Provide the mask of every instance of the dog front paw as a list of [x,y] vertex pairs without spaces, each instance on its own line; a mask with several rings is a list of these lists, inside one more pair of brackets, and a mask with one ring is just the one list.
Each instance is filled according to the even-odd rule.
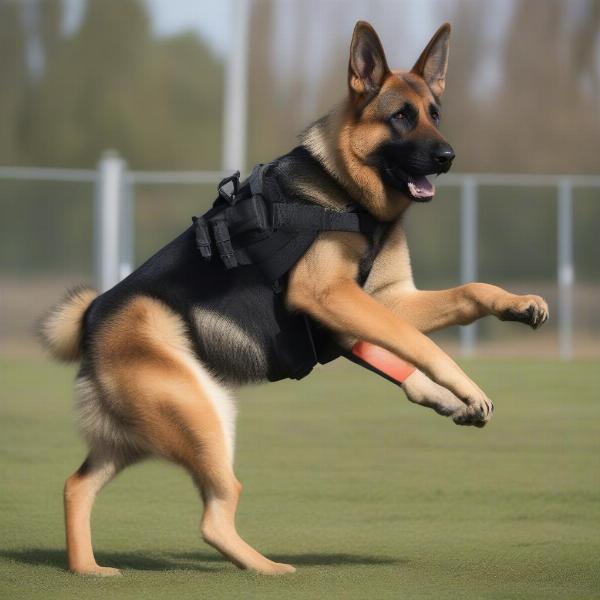
[[494,404],[487,396],[483,395],[466,399],[464,404],[457,409],[451,416],[455,424],[463,426],[473,426],[481,428],[485,426],[491,419],[494,411]]
[[535,295],[525,295],[521,296],[512,296],[508,303],[502,303],[497,312],[499,319],[503,321],[515,321],[524,323],[535,329],[539,328],[549,317],[549,311],[547,303],[542,297]]

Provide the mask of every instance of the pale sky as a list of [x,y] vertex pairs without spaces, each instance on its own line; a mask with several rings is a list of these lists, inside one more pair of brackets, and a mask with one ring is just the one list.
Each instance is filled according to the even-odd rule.
[[[229,38],[229,25],[232,0],[144,0],[150,9],[153,20],[153,29],[159,35],[167,35],[191,29],[199,32],[215,51],[221,54],[226,54]],[[63,26],[66,32],[71,32],[77,28],[83,15],[84,0],[63,0],[66,8]]]
[[[400,0],[324,0],[314,3],[313,18],[299,26],[296,16],[300,0],[278,0],[275,4],[273,32],[276,59],[275,64],[281,79],[298,68],[312,71],[306,74],[310,80],[326,67],[329,54],[341,34],[349,36],[356,19],[370,20],[375,26],[385,30],[384,44],[391,57],[408,54],[405,60],[414,60],[425,43],[441,23],[452,15],[449,10],[456,3],[437,0],[404,1]],[[229,46],[231,20],[236,0],[144,0],[150,9],[153,29],[158,36],[169,35],[189,30],[196,31],[216,53],[226,56]],[[479,91],[484,93],[495,86],[500,76],[498,47],[509,22],[514,4],[512,0],[487,0],[487,17],[481,25],[487,32],[488,44],[479,64],[482,77],[477,78]],[[84,0],[63,0],[66,6],[64,28],[67,33],[77,28],[83,15]],[[303,61],[294,55],[298,46],[291,41],[300,35],[305,39]],[[393,36],[383,23],[396,22],[402,37]],[[332,23],[336,24],[335,31],[328,30]]]
[[193,29],[199,31],[204,39],[220,54],[226,54],[229,38],[229,27],[232,1],[228,0],[145,0],[152,13],[154,21],[153,26],[155,32],[159,35],[167,35],[184,30]]

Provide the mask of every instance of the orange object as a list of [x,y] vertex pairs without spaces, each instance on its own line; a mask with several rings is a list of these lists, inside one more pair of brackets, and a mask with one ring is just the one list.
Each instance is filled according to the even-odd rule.
[[384,376],[388,379],[395,383],[401,384],[416,370],[415,366],[398,357],[386,349],[364,341],[358,341],[353,346],[351,352],[357,358],[368,368]]

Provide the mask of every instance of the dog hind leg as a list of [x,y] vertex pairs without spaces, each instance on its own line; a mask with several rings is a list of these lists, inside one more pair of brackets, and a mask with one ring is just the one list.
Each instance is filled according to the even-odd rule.
[[292,566],[271,561],[247,544],[239,535],[235,526],[235,516],[241,489],[232,469],[233,439],[233,423],[225,423],[225,416],[232,410],[223,410],[223,404],[231,401],[222,387],[187,354],[169,352],[165,355],[156,357],[149,363],[135,365],[127,371],[128,394],[137,404],[136,429],[145,445],[155,453],[182,466],[189,472],[200,491],[204,504],[204,510],[201,522],[201,532],[203,539],[241,569],[253,570],[265,574],[279,574],[295,571]]
[[109,455],[91,452],[78,470],[66,480],[64,490],[64,499],[66,538],[69,569],[75,573],[85,575],[109,576],[121,574],[118,569],[99,566],[94,557],[91,538],[91,513],[96,496],[103,487],[127,464]]
[[94,349],[96,375],[102,389],[104,403],[119,417],[115,422],[127,426],[126,439],[135,440],[135,445],[146,453],[164,458],[182,466],[189,472],[200,491],[204,504],[201,532],[205,540],[240,568],[267,574],[291,572],[293,567],[271,561],[249,546],[238,534],[235,525],[235,515],[241,487],[233,472],[234,421],[235,411],[227,390],[197,361],[190,347],[185,325],[180,317],[156,300],[140,297],[123,307],[99,332]]

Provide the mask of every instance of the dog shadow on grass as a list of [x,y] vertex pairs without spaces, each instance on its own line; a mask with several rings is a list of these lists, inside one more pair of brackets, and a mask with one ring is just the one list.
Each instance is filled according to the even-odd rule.
[[[278,562],[289,563],[296,566],[329,566],[352,565],[400,565],[409,563],[408,559],[358,554],[338,553],[311,553],[289,554],[272,554],[267,552],[266,554],[269,559]],[[198,560],[203,561],[208,560],[225,561],[225,559],[219,555],[210,555],[202,553],[190,552],[183,553],[174,553],[170,555],[183,560]]]
[[[162,553],[154,555],[149,555],[142,552],[137,553],[132,552],[99,551],[95,553],[98,564],[126,570],[158,571],[183,569],[188,570],[206,571],[213,570],[203,565],[198,561],[216,563],[226,561],[218,555],[194,555],[190,553],[189,559],[178,557],[169,553]],[[0,557],[24,564],[35,566],[45,566],[63,570],[67,569],[66,553],[64,549],[36,548],[24,548],[22,549],[0,550]]]
[[[125,552],[104,552],[100,551],[96,553],[98,564],[127,570],[154,571],[177,570],[212,571],[229,568],[230,563],[219,554],[204,552],[166,552],[151,556],[143,553]],[[272,560],[289,563],[299,566],[381,565],[400,565],[409,563],[407,559],[343,553],[300,553],[302,554],[269,555]],[[23,548],[21,549],[0,549],[0,558],[6,559],[31,566],[45,566],[63,570],[67,569],[66,553],[64,549],[44,548]]]

